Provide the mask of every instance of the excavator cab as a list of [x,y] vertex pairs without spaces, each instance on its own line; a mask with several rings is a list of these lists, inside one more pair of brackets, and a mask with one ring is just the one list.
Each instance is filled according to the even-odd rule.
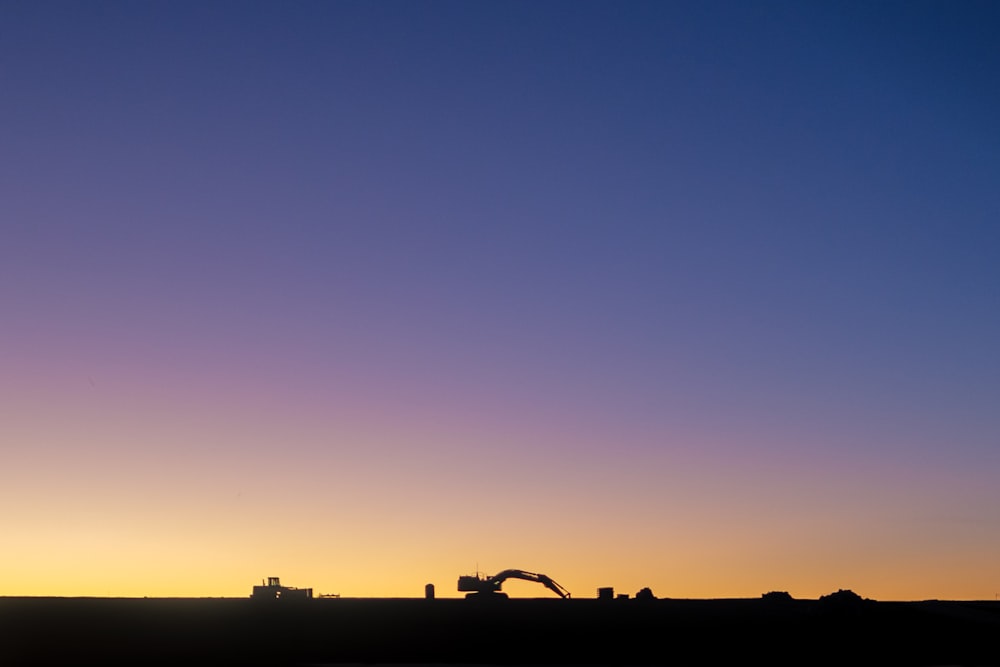
[[458,591],[467,593],[466,599],[506,599],[509,597],[504,593],[500,592],[500,583],[489,577],[482,576],[478,575],[464,575],[459,577],[458,582]]

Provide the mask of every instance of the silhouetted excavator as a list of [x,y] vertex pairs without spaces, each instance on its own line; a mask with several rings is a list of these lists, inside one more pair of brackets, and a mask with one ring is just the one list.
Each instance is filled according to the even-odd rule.
[[467,593],[466,598],[507,598],[506,594],[500,591],[502,583],[509,578],[519,579],[541,583],[562,598],[570,598],[570,592],[546,575],[534,573],[516,569],[509,569],[492,576],[478,575],[463,575],[458,578],[458,591]]

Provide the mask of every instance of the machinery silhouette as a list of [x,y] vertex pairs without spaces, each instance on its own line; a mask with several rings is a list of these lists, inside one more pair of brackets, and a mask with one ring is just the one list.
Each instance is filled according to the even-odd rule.
[[460,576],[458,580],[458,591],[467,593],[466,599],[483,598],[505,599],[509,596],[499,590],[506,579],[520,579],[540,583],[564,599],[571,597],[569,591],[544,574],[533,573],[517,569],[508,569],[491,576],[477,574]]
[[313,598],[313,588],[299,588],[284,586],[280,583],[280,577],[268,577],[266,582],[261,585],[253,587],[251,598],[258,600],[304,600]]

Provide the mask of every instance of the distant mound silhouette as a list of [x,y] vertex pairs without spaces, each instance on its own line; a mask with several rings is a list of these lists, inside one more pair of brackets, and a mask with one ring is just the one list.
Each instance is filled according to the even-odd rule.
[[819,598],[819,602],[823,609],[834,611],[859,611],[873,601],[862,597],[856,593],[848,589],[841,589],[835,592]]
[[762,595],[762,600],[770,602],[787,602],[795,600],[787,591],[770,591]]

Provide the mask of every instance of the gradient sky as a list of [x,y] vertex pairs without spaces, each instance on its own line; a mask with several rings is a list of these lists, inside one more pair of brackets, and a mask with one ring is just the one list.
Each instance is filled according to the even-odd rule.
[[[649,586],[660,597],[754,597],[773,589],[809,599],[846,587],[874,599],[993,599],[1000,591],[1000,5],[994,2],[437,2],[12,2],[0,11],[0,595],[245,596],[263,576],[346,596],[420,596],[427,582],[453,597],[458,575],[516,567],[548,574],[579,597]],[[511,596],[547,596],[535,583],[508,582]]]

